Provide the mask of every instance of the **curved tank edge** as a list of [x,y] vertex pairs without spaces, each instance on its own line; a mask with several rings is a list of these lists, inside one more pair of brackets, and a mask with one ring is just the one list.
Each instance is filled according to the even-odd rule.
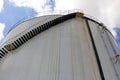
[[[69,10],[65,11],[67,10],[59,11],[55,11],[48,14],[48,11],[44,12],[40,15],[38,14],[37,16],[26,19],[17,23],[12,27],[14,28],[11,28],[8,32],[6,36],[6,38],[8,34],[14,29],[21,24],[33,19],[41,17],[53,15],[53,16],[56,15],[66,15],[72,13],[78,13],[82,14],[82,17],[90,20],[100,25],[101,26],[111,34],[114,39],[115,39],[113,35],[110,31],[102,22],[95,18],[94,17],[86,16],[86,14],[84,14],[81,10],[77,9],[75,10]],[[3,41],[2,45],[4,43]],[[57,13],[56,14],[56,12],[57,12]],[[47,14],[44,14],[45,13]]]
[[[104,24],[99,21],[96,21],[96,19],[86,16],[84,13],[79,10],[75,10],[71,11],[73,10],[67,10],[69,11],[64,11],[64,14],[61,14],[62,15],[67,15],[71,13],[75,13],[82,14],[79,16],[90,20],[98,24],[104,28],[111,34],[114,39],[115,39],[111,32],[110,33],[109,28],[108,30],[106,26],[104,26]],[[18,24],[13,28],[9,31],[7,35],[14,29],[19,25],[22,23],[26,23],[24,22],[37,18],[41,17],[42,16],[38,16],[34,17],[30,19],[24,21]],[[7,41],[3,42],[0,46],[3,46],[9,39]],[[60,15],[60,14],[57,14],[52,12],[52,14],[50,15]],[[42,15],[45,16],[50,16],[49,14],[47,15]]]
[[[93,17],[90,16],[86,16],[86,14],[84,14],[84,12],[81,11],[81,10],[74,10],[72,11],[72,10],[61,10],[61,11],[57,11],[57,13],[55,11],[51,13],[48,14],[48,11],[45,11],[45,13],[47,13],[47,14],[44,14],[44,12],[41,15],[39,15],[39,12],[37,16],[31,17],[26,19],[26,18],[21,21],[21,20],[14,24],[13,27],[8,32],[7,34],[9,34],[9,32],[10,32],[14,29],[19,25],[22,23],[26,22],[26,21],[32,20],[32,19],[38,18],[38,17],[50,16],[50,15],[66,15],[70,13],[75,13],[76,12],[77,13],[78,12],[78,13],[82,13],[84,18],[90,19],[88,19],[93,21],[103,26],[112,34],[107,27],[104,24],[105,24],[98,20],[99,20]],[[59,14],[58,12],[60,12]],[[113,36],[113,35],[112,35]]]
[[9,30],[7,34],[9,34],[9,32],[13,30],[15,28],[22,23],[23,23],[30,20],[35,18],[47,16],[54,15],[66,15],[70,13],[78,12],[83,13],[82,10],[78,9],[73,9],[75,10],[62,10],[48,11],[39,12],[36,14],[34,14],[29,17],[26,17],[22,19],[13,25],[11,29]]

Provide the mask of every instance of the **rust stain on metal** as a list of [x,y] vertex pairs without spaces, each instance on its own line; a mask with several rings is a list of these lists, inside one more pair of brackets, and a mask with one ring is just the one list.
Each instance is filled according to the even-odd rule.
[[76,12],[76,17],[82,18],[84,14],[79,12],[77,14]]
[[14,50],[11,44],[6,45],[4,47],[9,51],[10,51]]
[[91,45],[90,36],[87,34],[89,34],[86,27],[85,21],[82,17],[82,19],[80,19],[83,25],[82,24],[82,29],[84,33],[85,37],[85,39],[88,45],[88,50],[90,51],[87,52],[89,56],[91,61],[90,61],[92,65],[91,65],[93,69],[94,77],[95,80],[99,78],[97,77],[95,69],[96,69],[95,65],[96,65],[94,61],[92,56],[90,56],[94,54],[90,52],[94,52],[90,50],[92,49],[90,45]]

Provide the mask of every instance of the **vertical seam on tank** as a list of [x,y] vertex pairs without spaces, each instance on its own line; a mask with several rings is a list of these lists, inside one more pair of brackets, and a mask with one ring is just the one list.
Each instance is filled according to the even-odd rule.
[[[104,39],[102,34],[100,34],[100,28],[99,27],[101,26],[98,26],[97,30],[100,36],[103,41],[104,45],[106,49],[107,55],[110,57],[109,60],[111,59],[111,57],[109,53],[111,51],[109,51]],[[112,60],[111,61],[110,60],[111,64],[113,64],[112,66],[114,69],[117,75],[118,75],[118,71],[117,73],[116,68],[114,64]],[[120,80],[119,76],[115,76],[119,79],[117,80]],[[106,34],[106,31],[105,32]]]
[[87,25],[89,34],[92,44],[95,54],[98,66],[100,74],[102,80],[106,80],[105,79],[103,71],[99,57],[95,43],[91,30],[87,19],[85,17],[86,25]]

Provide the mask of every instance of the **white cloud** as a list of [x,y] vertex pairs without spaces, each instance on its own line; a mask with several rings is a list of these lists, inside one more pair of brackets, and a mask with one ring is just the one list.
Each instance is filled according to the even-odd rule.
[[94,17],[98,19],[104,23],[109,28],[115,37],[116,34],[114,30],[114,28],[119,26],[120,28],[120,21],[119,23],[120,19],[120,12],[119,7],[120,9],[120,0],[113,0],[115,1],[111,0],[56,0],[56,5],[55,10],[64,10],[75,9],[79,9],[83,10],[84,13],[89,14],[89,15]]
[[[55,0],[55,5],[55,10],[66,10],[75,9],[79,9],[83,10],[84,13],[89,14],[89,15],[94,17],[101,21],[110,29],[114,36],[115,34],[116,36],[114,29],[116,27],[120,26],[120,21],[119,23],[120,19],[120,9],[119,11],[120,5],[120,0],[113,0],[115,1],[111,0]],[[17,6],[21,7],[22,6],[26,7],[30,7],[34,9],[38,12],[44,11],[47,10],[51,10],[51,9],[50,5],[45,5],[46,3],[50,1],[54,1],[54,0],[9,0]]]
[[50,5],[46,6],[48,5],[45,6],[45,5],[47,1],[48,0],[8,0],[17,6],[22,7],[28,7],[32,8],[38,12],[45,11],[46,10],[50,10]]
[[0,44],[3,38],[4,38],[3,31],[5,27],[5,24],[1,23],[0,24]]
[[4,0],[0,0],[0,13],[2,11],[4,2],[2,1]]

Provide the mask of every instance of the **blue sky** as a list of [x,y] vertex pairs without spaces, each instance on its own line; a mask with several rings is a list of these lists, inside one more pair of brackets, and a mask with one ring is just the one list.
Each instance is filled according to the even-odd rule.
[[117,32],[116,40],[118,44],[118,45],[120,49],[120,28],[115,28],[116,34]]
[[4,0],[4,7],[3,5],[4,8],[0,14],[0,21],[1,23],[5,23],[5,27],[6,26],[3,32],[5,37],[8,32],[13,26],[15,24],[19,21],[25,17],[29,15],[37,13],[34,11],[36,10],[31,9],[33,8],[23,7],[19,7],[15,6],[10,2],[8,0]]
[[10,29],[18,22],[24,18],[28,18],[27,17],[37,13],[40,12],[50,10],[52,11],[57,10],[64,10],[77,9],[81,9],[83,12],[88,14],[98,19],[104,23],[105,25],[109,26],[108,29],[112,32],[115,37],[117,42],[118,42],[120,48],[120,45],[120,15],[120,11],[118,11],[120,6],[120,1],[118,0],[112,1],[114,0],[99,0],[101,1],[92,0],[88,2],[88,0],[0,0],[0,44],[4,38],[7,34]]
[[[23,6],[17,6],[12,2],[8,0],[5,0],[3,1],[4,5],[3,3],[3,8],[0,13],[0,23],[4,23],[5,25],[3,32],[4,38],[6,36],[10,29],[14,27],[15,24],[30,16],[31,16],[37,13],[36,9],[35,11],[34,8],[29,7],[25,6],[27,7]],[[54,6],[55,4],[53,0],[50,0],[46,2],[42,5],[43,11],[47,4],[49,6],[50,10],[54,10]],[[3,39],[2,37],[2,40],[0,42],[1,43]]]

